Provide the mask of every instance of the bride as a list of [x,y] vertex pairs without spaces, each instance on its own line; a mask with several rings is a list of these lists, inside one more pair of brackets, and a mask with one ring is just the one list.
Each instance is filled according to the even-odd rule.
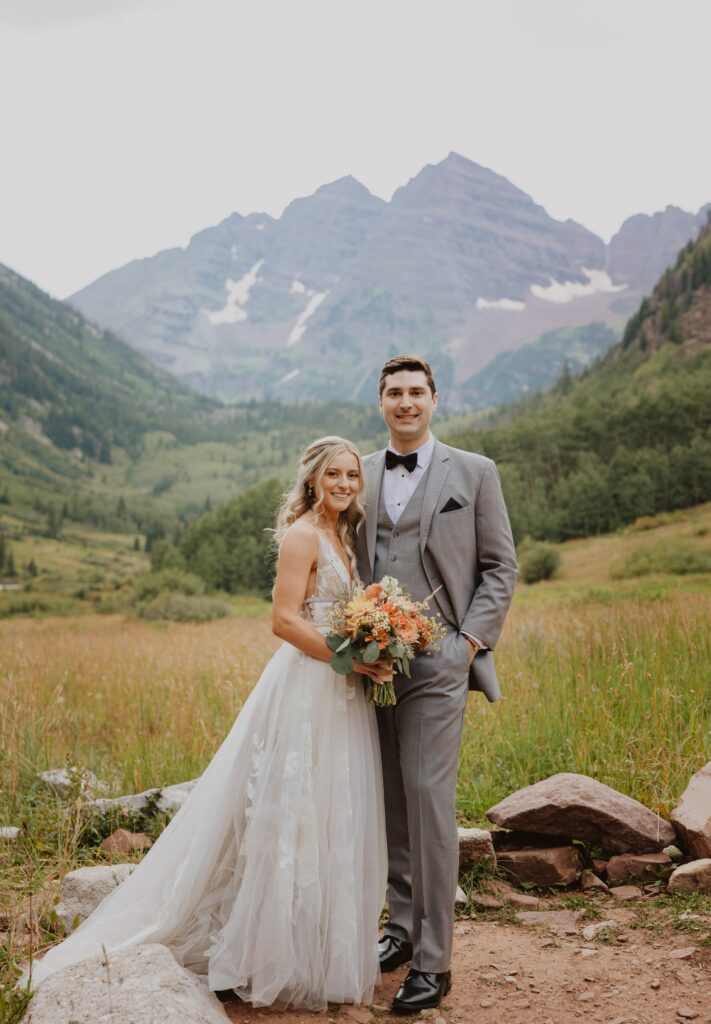
[[[177,961],[204,978],[223,1000],[233,993],[257,1006],[304,1007],[318,1012],[330,1003],[370,1002],[379,973],[377,950],[379,916],[384,903],[387,867],[380,758],[374,709],[366,700],[360,676],[343,677],[331,670],[325,616],[335,601],[348,595],[356,582],[354,539],[363,518],[360,497],[364,484],[359,453],[350,442],[335,436],[315,440],[302,455],[297,479],[277,517],[279,558],[273,597],[273,632],[284,641],[264,670],[232,728],[182,807],[129,877],[115,889],[73,933],[34,963],[21,980],[36,985],[53,972],[87,957],[148,942],[169,946]],[[387,669],[358,665],[358,671],[382,682]]]

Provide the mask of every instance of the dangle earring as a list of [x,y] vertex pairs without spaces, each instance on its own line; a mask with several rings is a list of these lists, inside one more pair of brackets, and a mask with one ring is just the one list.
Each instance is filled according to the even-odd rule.
[[311,501],[314,496],[314,489],[308,481],[306,484],[306,495],[308,500]]

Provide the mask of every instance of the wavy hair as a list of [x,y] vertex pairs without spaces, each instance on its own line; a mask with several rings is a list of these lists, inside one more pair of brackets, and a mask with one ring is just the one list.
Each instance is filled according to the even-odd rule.
[[360,488],[354,500],[346,510],[340,513],[336,531],[350,562],[351,570],[355,570],[355,544],[357,532],[364,520],[364,511],[360,498],[364,488],[364,476],[360,454],[356,446],[347,439],[330,435],[315,440],[302,452],[295,481],[290,491],[286,492],[276,517],[275,540],[280,542],[288,528],[308,511],[312,511],[316,520],[324,514],[322,479],[328,467],[335,458],[344,453],[353,454],[356,458],[360,475]]

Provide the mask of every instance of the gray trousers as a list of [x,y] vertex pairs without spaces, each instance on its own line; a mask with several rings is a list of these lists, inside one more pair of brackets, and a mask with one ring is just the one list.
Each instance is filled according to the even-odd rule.
[[396,675],[397,706],[377,710],[383,769],[388,857],[388,900],[389,920],[385,927],[386,933],[413,943],[412,967],[420,971],[439,972],[448,970],[451,958],[455,898],[458,874],[458,840],[455,813],[455,798],[461,734],[468,693],[469,646],[464,638],[452,632],[440,642],[441,652],[421,657],[411,664],[412,680]]

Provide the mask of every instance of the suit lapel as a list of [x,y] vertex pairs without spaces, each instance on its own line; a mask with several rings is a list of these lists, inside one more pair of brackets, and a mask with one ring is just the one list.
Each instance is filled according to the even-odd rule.
[[449,457],[446,447],[435,439],[435,443],[431,463],[427,477],[425,481],[425,486],[420,523],[420,544],[422,555],[424,553],[432,520],[439,497],[449,472]]
[[368,561],[370,568],[371,580],[373,576],[377,538],[377,526],[379,510],[379,502],[385,464],[385,450],[375,453],[366,465],[366,485],[367,491],[365,508],[366,512],[366,542]]

